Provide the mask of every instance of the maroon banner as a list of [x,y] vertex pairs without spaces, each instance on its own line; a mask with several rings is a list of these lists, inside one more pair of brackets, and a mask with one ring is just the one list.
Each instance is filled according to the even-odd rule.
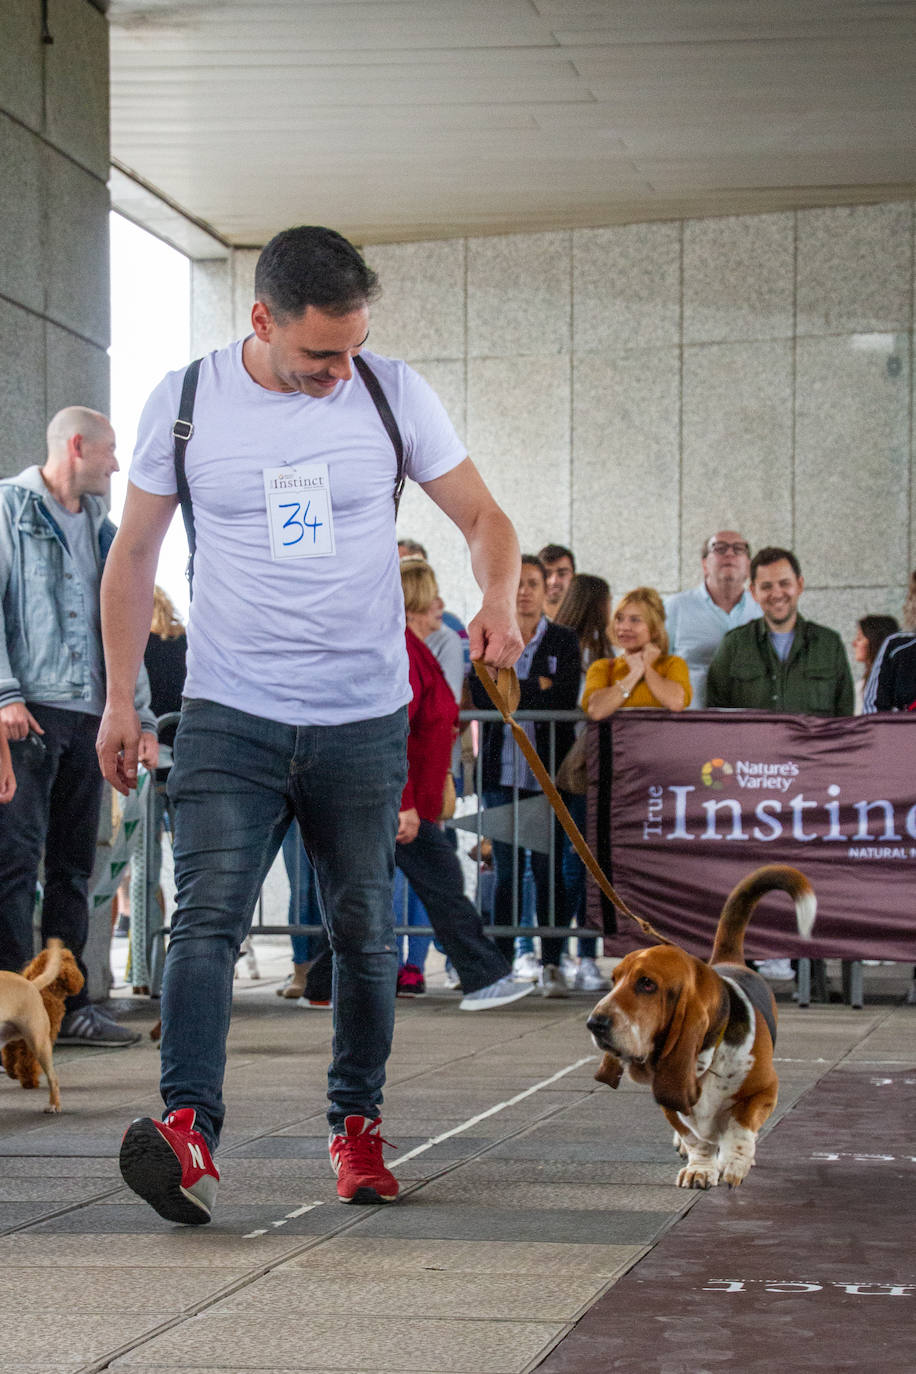
[[[700,957],[708,957],[722,904],[734,885],[760,864],[787,863],[799,868],[811,882],[818,899],[817,919],[809,942],[799,937],[790,900],[783,893],[766,897],[755,910],[745,942],[748,958],[819,957],[916,961],[916,719],[903,713],[832,719],[759,712],[622,710],[605,727],[590,726],[590,828],[601,862],[624,901],[665,935]],[[620,914],[607,952],[621,954],[647,943],[640,930]],[[590,893],[590,914],[600,910],[600,893]]]

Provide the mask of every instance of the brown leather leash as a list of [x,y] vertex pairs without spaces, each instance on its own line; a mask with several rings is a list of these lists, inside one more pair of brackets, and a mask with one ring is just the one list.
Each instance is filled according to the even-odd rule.
[[623,914],[639,926],[643,932],[658,943],[667,944],[672,943],[657,932],[647,921],[633,913],[611,885],[573,819],[530,740],[512,714],[517,709],[520,698],[520,689],[515,669],[499,669],[496,682],[490,675],[490,671],[481,660],[475,660],[473,666],[493,705],[510,728],[517,744],[580,858],[608,900]]

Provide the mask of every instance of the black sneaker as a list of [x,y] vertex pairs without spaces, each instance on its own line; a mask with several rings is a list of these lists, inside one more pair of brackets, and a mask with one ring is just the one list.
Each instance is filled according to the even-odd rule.
[[141,1038],[141,1034],[119,1024],[98,1008],[90,1004],[67,1013],[63,1019],[57,1039],[57,1044],[64,1045],[108,1047],[122,1047],[137,1043]]

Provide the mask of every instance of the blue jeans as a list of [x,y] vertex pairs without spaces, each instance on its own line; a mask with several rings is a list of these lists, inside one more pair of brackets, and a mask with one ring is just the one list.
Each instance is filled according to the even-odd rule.
[[[19,972],[34,956],[33,921],[39,865],[44,854],[44,892],[41,927],[42,944],[52,937],[59,938],[71,950],[85,978],[87,973],[82,957],[88,934],[88,886],[94,863],[103,783],[94,749],[100,717],[55,707],[30,704],[28,708],[44,730],[40,745],[28,739],[9,743],[18,787],[12,802],[0,807],[0,969]],[[89,1002],[86,985],[66,1002],[68,1012]]]
[[[293,822],[282,840],[282,854],[290,885],[288,915],[289,925],[323,925],[323,920],[320,896],[314,871],[301,840],[298,826]],[[308,963],[317,957],[322,947],[321,936],[315,935],[291,934],[292,958],[295,964]],[[296,890],[298,882],[298,903]]]
[[[394,917],[396,925],[403,924],[405,915],[407,924],[411,926],[426,927],[430,924],[428,913],[401,871],[396,869],[393,895]],[[403,936],[398,936],[399,956],[399,963],[408,963],[423,971],[432,937],[424,935],[409,935],[405,940]],[[406,959],[403,953],[406,942]]]
[[329,1124],[337,1127],[349,1114],[377,1116],[393,1034],[397,962],[391,904],[398,811],[406,776],[406,708],[382,718],[334,726],[289,726],[200,699],[184,701],[168,788],[175,815],[174,850],[177,901],[162,986],[162,1095],[167,1110],[195,1107],[198,1127],[213,1148],[218,1142],[224,1116],[222,1095],[235,959],[249,927],[257,896],[293,816],[298,820],[306,849],[318,877],[334,959],[334,1037],[328,1077]]

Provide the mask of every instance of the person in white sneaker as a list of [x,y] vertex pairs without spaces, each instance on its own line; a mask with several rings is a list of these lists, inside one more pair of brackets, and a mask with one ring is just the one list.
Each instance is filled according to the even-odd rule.
[[426,909],[432,929],[455,969],[463,991],[461,1010],[483,1010],[511,1003],[533,991],[532,984],[512,978],[511,966],[492,940],[485,935],[478,911],[466,896],[459,858],[438,824],[458,721],[458,705],[442,669],[424,642],[441,625],[442,603],[432,568],[421,558],[401,558],[400,569],[407,625],[406,638],[412,696],[408,709],[409,729],[407,744],[408,773],[399,816],[395,861]]
[[[524,554],[516,599],[517,617],[526,646],[516,665],[522,711],[574,710],[580,683],[580,650],[574,630],[551,623],[545,615],[546,581],[544,567],[537,556]],[[482,737],[484,806],[501,806],[511,802],[515,791],[521,799],[537,796],[542,789],[504,723],[485,724]],[[568,926],[562,867],[562,829],[554,823],[553,875],[548,854],[532,851],[531,860],[535,886],[537,919],[542,926],[550,924],[550,899],[552,875],[557,927]],[[493,925],[507,926],[512,918],[512,892],[521,891],[525,849],[495,839],[492,846],[497,879],[493,899]],[[565,934],[541,937],[542,964],[538,984],[543,997],[568,997],[568,986],[559,966],[566,941]],[[551,766],[551,727],[549,722],[521,722],[545,766]],[[554,760],[562,760],[574,741],[574,725],[563,721],[555,726]],[[471,696],[476,707],[488,708],[490,703],[482,683],[471,678]],[[508,958],[513,957],[513,938],[500,936],[498,942]]]

